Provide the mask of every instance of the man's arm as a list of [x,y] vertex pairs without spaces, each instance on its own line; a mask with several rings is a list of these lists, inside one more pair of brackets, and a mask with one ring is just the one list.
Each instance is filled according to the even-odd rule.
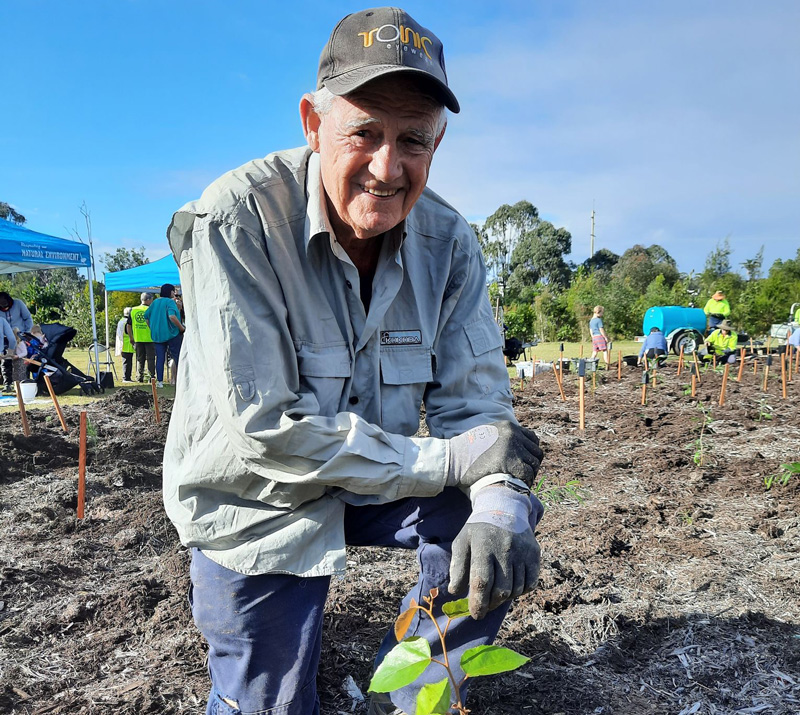
[[170,321],[179,331],[181,333],[185,332],[185,327],[181,322],[178,316],[171,313],[168,316]]
[[[192,260],[181,264],[182,287],[186,296],[189,348],[192,352],[190,383],[203,386],[215,410],[219,426],[245,469],[260,478],[287,483],[316,483],[360,494],[375,494],[391,500],[409,496],[430,496],[441,492],[447,478],[447,442],[432,438],[411,438],[387,432],[350,411],[331,416],[321,414],[318,399],[301,381],[298,366],[298,355],[289,326],[282,288],[266,254],[263,234],[200,216],[194,219],[192,238]],[[192,349],[202,331],[202,348]]]

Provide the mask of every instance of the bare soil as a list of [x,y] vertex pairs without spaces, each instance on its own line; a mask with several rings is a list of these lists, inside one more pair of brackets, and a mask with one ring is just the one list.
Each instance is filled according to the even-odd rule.
[[[548,506],[538,534],[544,551],[540,587],[515,603],[501,633],[501,643],[532,658],[520,671],[474,681],[470,703],[473,713],[546,715],[800,713],[800,477],[766,488],[764,478],[781,472],[781,464],[800,459],[800,375],[788,385],[789,399],[781,399],[779,379],[770,377],[767,394],[749,366],[741,383],[729,381],[725,406],[719,407],[720,373],[703,373],[697,399],[685,393],[689,378],[671,365],[662,371],[642,407],[640,371],[627,367],[619,383],[614,372],[586,379],[586,429],[579,430],[577,377],[565,375],[566,401],[561,401],[552,372],[514,385],[518,419],[539,432],[546,453],[541,490]],[[171,407],[165,403],[162,425],[155,425],[150,394],[128,388],[87,407],[90,430],[86,518],[77,520],[78,409],[65,408],[70,432],[65,436],[53,411],[29,411],[33,436],[23,437],[17,414],[0,414],[0,714],[204,713],[207,684],[204,643],[194,628],[187,603],[188,557],[160,507],[161,454]],[[327,610],[319,685],[323,714],[364,713],[367,706],[347,693],[348,678],[365,691],[375,649],[394,617],[398,601],[416,577],[414,554],[386,549],[350,549],[348,575],[332,584]]]

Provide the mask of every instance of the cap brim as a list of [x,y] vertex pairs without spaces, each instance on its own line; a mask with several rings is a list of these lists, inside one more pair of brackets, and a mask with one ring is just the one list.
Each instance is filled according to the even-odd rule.
[[427,71],[411,67],[392,65],[374,65],[367,67],[354,69],[331,78],[326,79],[324,84],[334,95],[343,96],[361,87],[367,83],[379,77],[390,74],[403,73],[416,76],[428,83],[444,104],[452,113],[460,113],[460,104],[448,86]]

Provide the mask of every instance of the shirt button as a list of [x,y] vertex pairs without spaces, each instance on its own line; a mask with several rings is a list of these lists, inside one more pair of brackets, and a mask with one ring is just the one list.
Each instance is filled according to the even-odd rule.
[[350,289],[352,289],[352,283],[348,280],[346,280],[346,286]]
[[356,396],[351,396],[349,399],[349,403],[352,405],[356,405],[359,401],[359,398]]

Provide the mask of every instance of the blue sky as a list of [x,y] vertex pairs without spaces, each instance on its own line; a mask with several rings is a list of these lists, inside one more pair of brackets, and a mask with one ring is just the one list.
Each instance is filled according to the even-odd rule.
[[[447,134],[436,155],[429,184],[472,221],[481,222],[501,204],[528,199],[543,217],[573,233],[573,261],[588,258],[591,210],[596,208],[596,246],[620,253],[635,243],[664,245],[684,271],[701,270],[707,253],[729,236],[735,268],[765,245],[765,268],[777,258],[793,258],[800,244],[800,8],[798,0],[657,0],[442,2],[406,2],[402,6],[444,41],[451,86],[461,102],[462,112],[450,118]],[[86,236],[79,208],[84,201],[91,212],[96,255],[120,246],[145,248],[152,259],[167,254],[165,231],[172,213],[222,173],[257,156],[303,143],[297,107],[301,94],[314,88],[318,55],[334,24],[344,15],[367,5],[338,2],[227,0],[82,0],[76,3],[29,0],[0,0],[4,28],[0,49],[0,197],[26,216],[30,229],[65,237],[76,228]]]

